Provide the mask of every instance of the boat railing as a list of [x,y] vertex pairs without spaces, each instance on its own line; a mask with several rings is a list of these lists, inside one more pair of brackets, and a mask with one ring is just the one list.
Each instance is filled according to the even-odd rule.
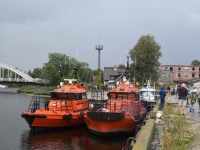
[[118,101],[112,102],[114,101],[109,101],[107,104],[107,108],[112,112],[119,112],[126,111],[130,111],[130,105],[129,107],[130,103],[131,102],[125,101]]
[[54,102],[51,102],[50,110],[58,109],[57,110],[57,111],[69,113],[73,112],[82,111],[88,109],[88,100],[86,99],[82,99],[82,101],[78,101],[64,100],[58,100]]
[[100,90],[92,90],[91,97],[90,101],[91,100],[104,100],[104,91]]
[[40,109],[40,96],[36,94],[35,93],[32,97],[31,101],[29,105],[28,111],[33,113],[34,112],[38,109]]

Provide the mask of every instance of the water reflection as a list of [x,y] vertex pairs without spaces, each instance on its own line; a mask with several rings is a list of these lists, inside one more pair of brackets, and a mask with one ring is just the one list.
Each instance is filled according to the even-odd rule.
[[66,129],[68,130],[52,131],[33,132],[30,130],[24,131],[21,135],[21,149],[31,149],[44,150],[42,149],[49,150],[55,149],[62,150],[88,150],[92,149],[92,150],[96,149],[101,150],[112,150],[121,149],[125,146],[127,137],[126,136],[120,137],[105,138],[94,135],[87,130],[85,126],[81,126],[77,128]]

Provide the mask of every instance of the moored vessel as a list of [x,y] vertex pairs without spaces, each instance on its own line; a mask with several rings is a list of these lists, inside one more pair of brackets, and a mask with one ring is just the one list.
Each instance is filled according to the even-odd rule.
[[122,82],[118,83],[117,87],[116,87],[112,89],[108,92],[108,99],[106,103],[105,101],[101,108],[97,109],[97,110],[90,106],[90,109],[84,119],[85,119],[86,124],[88,129],[92,132],[98,135],[105,136],[112,136],[126,134],[132,134],[137,131],[146,115],[146,109],[143,107],[139,98],[137,86],[135,83],[127,81],[125,77]]
[[147,82],[146,87],[143,87],[143,88],[139,90],[140,99],[144,105],[147,109],[149,111],[153,108],[157,101],[159,97],[158,91],[154,88],[156,87],[151,87],[150,82],[151,84],[150,80],[147,80]]
[[81,125],[84,124],[84,116],[88,108],[88,102],[87,98],[86,91],[81,85],[77,83],[75,79],[67,79],[68,83],[65,84],[62,82],[59,87],[54,90],[55,91],[50,92],[50,98],[49,103],[45,104],[45,107],[40,108],[40,98],[36,95],[34,95],[32,99],[28,109],[24,111],[21,115],[26,121],[32,129],[47,128],[62,128]]

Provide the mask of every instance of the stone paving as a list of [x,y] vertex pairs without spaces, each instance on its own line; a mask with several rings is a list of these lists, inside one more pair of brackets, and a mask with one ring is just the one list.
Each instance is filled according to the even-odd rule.
[[[190,125],[190,130],[194,132],[195,134],[195,138],[191,144],[189,150],[200,150],[200,118],[199,107],[198,103],[195,103],[194,108],[194,112],[190,112],[190,108],[189,104],[186,108],[186,112],[185,117],[189,123]],[[166,125],[166,123],[162,124],[156,124],[156,132],[154,136],[154,141],[153,139],[151,150],[160,150],[162,149],[160,145],[161,140],[163,135],[163,127],[167,126]],[[167,102],[172,104],[177,105],[177,101],[179,101],[174,97],[176,96],[170,96]]]

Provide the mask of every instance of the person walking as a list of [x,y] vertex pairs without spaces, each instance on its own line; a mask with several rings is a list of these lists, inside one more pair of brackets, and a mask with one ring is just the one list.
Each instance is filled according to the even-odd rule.
[[190,112],[193,112],[194,114],[194,107],[193,107],[196,102],[197,96],[196,98],[196,93],[195,92],[191,92],[189,96],[190,96],[190,104],[191,102]]
[[197,95],[199,107],[199,114],[200,112],[200,84],[197,89],[196,95]]
[[187,103],[188,90],[187,89],[185,84],[183,83],[182,83],[180,88],[179,88],[177,92],[179,93],[177,93],[178,95],[178,101],[179,113],[183,115],[185,115],[185,111]]
[[161,110],[165,109],[164,108],[165,102],[166,92],[164,86],[162,86],[160,92],[159,93],[161,101]]

